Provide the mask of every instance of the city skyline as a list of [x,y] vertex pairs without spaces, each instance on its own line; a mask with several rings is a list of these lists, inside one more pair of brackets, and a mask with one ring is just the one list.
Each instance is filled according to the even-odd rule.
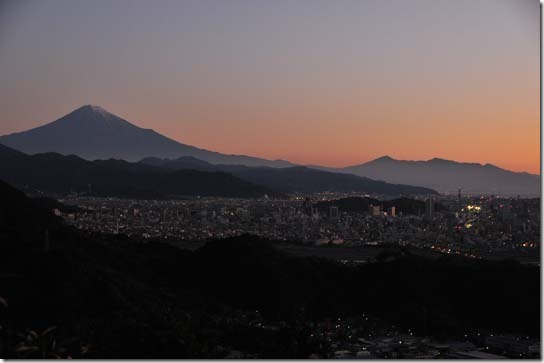
[[405,160],[427,160],[436,157],[464,162],[490,163],[509,170],[540,174],[539,99],[539,3],[535,1],[409,1],[343,1],[341,6],[327,2],[265,2],[163,1],[152,8],[144,2],[67,2],[58,0],[46,4],[32,1],[3,3],[1,10],[2,29],[0,65],[6,70],[0,90],[0,134],[4,135],[45,124],[84,104],[98,104],[139,126],[155,130],[180,142],[230,154],[242,154],[271,159],[284,159],[299,164],[337,167],[358,164],[386,155]]

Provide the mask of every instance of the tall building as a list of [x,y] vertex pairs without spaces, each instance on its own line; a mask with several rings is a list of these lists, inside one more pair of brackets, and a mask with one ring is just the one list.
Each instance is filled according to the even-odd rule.
[[337,219],[339,216],[339,210],[337,206],[331,206],[329,210],[329,217],[332,219]]
[[303,213],[310,216],[312,215],[312,203],[310,198],[308,196],[303,203],[302,210],[303,208]]
[[370,212],[372,216],[378,216],[382,215],[381,206],[379,205],[372,205],[372,204],[368,207],[370,207]]
[[316,207],[312,207],[312,214],[311,212],[312,219],[317,220],[319,219],[319,212],[317,208]]
[[397,207],[393,206],[388,209],[388,216],[395,217],[396,215],[396,208]]
[[426,200],[425,207],[425,214],[426,218],[430,220],[431,219],[433,218],[434,210],[434,200],[431,198],[430,198]]
[[460,188],[459,187],[458,192],[457,208],[459,211],[462,207],[462,201],[461,203],[462,195],[461,196],[462,189]]

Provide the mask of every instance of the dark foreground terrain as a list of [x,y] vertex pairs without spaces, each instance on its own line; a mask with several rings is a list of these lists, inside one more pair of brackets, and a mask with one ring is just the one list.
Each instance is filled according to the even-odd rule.
[[[400,250],[384,251],[378,262],[356,265],[345,265],[326,258],[296,256],[275,248],[275,242],[249,236],[209,242],[199,249],[190,251],[159,243],[147,243],[119,236],[84,233],[64,226],[47,209],[6,184],[0,183],[0,343],[3,358],[77,357],[96,358],[205,358],[238,357],[287,358],[330,357],[331,341],[313,334],[322,326],[317,322],[349,321],[355,317],[373,317],[367,324],[395,326],[401,331],[437,339],[447,339],[478,331],[540,337],[540,267],[523,265],[513,261],[491,261],[471,260],[450,256],[428,258]],[[359,331],[367,329],[362,322]]]

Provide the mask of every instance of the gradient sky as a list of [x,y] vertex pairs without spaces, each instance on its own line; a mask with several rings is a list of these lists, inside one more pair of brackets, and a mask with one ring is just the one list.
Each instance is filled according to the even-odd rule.
[[181,142],[227,153],[239,153],[306,164],[342,166],[364,162],[386,154],[399,159],[429,159],[433,157],[493,164],[513,170],[540,173],[539,4],[537,0],[352,0],[177,0],[173,1],[75,0],[0,1],[0,134],[22,131],[51,121],[84,104],[97,104],[139,126],[155,130]]

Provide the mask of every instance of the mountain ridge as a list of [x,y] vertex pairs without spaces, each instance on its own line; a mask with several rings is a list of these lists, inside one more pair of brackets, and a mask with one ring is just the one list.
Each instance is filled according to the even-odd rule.
[[40,192],[67,194],[71,192],[88,193],[91,187],[93,196],[125,197],[140,199],[161,199],[185,196],[247,197],[252,198],[261,197],[266,194],[273,196],[282,195],[265,187],[251,183],[224,172],[218,171],[209,172],[194,170],[169,171],[154,166],[113,159],[105,160],[88,161],[74,155],[65,156],[57,153],[48,153],[28,155],[0,144],[0,179],[11,184]]
[[225,154],[200,148],[182,143],[164,136],[153,130],[139,127],[122,118],[111,113],[99,106],[91,105],[84,105],[56,120],[29,130],[0,136],[0,143],[29,154],[48,152],[55,152],[65,155],[74,154],[88,160],[116,158],[131,161],[136,161],[148,156],[167,157],[193,156],[212,163],[239,164],[251,166],[264,165],[274,167],[281,167],[294,165],[286,160],[270,160],[243,155]]
[[[0,136],[0,143],[28,154],[39,154],[49,152],[54,152],[64,155],[76,155],[86,160],[107,159],[121,159],[134,162],[150,157],[161,159],[177,159],[181,157],[193,157],[196,170],[204,167],[195,160],[203,161],[215,165],[285,168],[298,166],[284,159],[271,160],[243,155],[224,154],[181,143],[160,134],[153,130],[139,127],[99,106],[85,105],[50,123],[25,131]],[[428,160],[397,160],[387,154],[376,159],[360,164],[339,168],[310,165],[304,166],[312,169],[336,173],[350,174],[388,183],[429,188],[444,193],[455,193],[459,187],[468,194],[540,195],[540,175],[523,172],[513,172],[488,163],[484,164],[459,162],[436,157]]]
[[229,173],[243,180],[286,193],[298,192],[303,193],[330,192],[352,192],[391,195],[417,195],[438,194],[433,190],[428,188],[384,182],[349,174],[316,169],[304,166],[293,166],[282,168],[273,168],[264,166],[252,167],[240,165],[211,164],[192,158],[183,157],[176,159],[143,158],[140,162],[146,164],[173,170],[194,169],[205,171],[220,171]]
[[509,172],[519,174],[524,174],[536,176],[541,175],[525,171],[515,171],[504,168],[491,163],[482,163],[476,162],[460,161],[438,157],[434,157],[430,159],[425,160],[423,159],[419,160],[413,159],[400,159],[394,158],[388,155],[385,155],[380,157],[370,160],[366,162],[337,168],[329,167],[331,169],[343,169],[350,168],[367,165],[373,163],[384,161],[398,162],[413,163],[445,163],[458,164],[478,166],[486,167],[490,167],[503,170]]
[[540,195],[540,175],[523,172],[510,171],[489,163],[484,164],[461,162],[436,157],[428,160],[400,160],[389,157],[382,157],[364,163],[337,169],[339,171],[389,182],[393,180],[399,183],[423,186],[434,189],[442,193],[454,193],[460,188],[467,193],[473,194],[526,195],[531,196]]

